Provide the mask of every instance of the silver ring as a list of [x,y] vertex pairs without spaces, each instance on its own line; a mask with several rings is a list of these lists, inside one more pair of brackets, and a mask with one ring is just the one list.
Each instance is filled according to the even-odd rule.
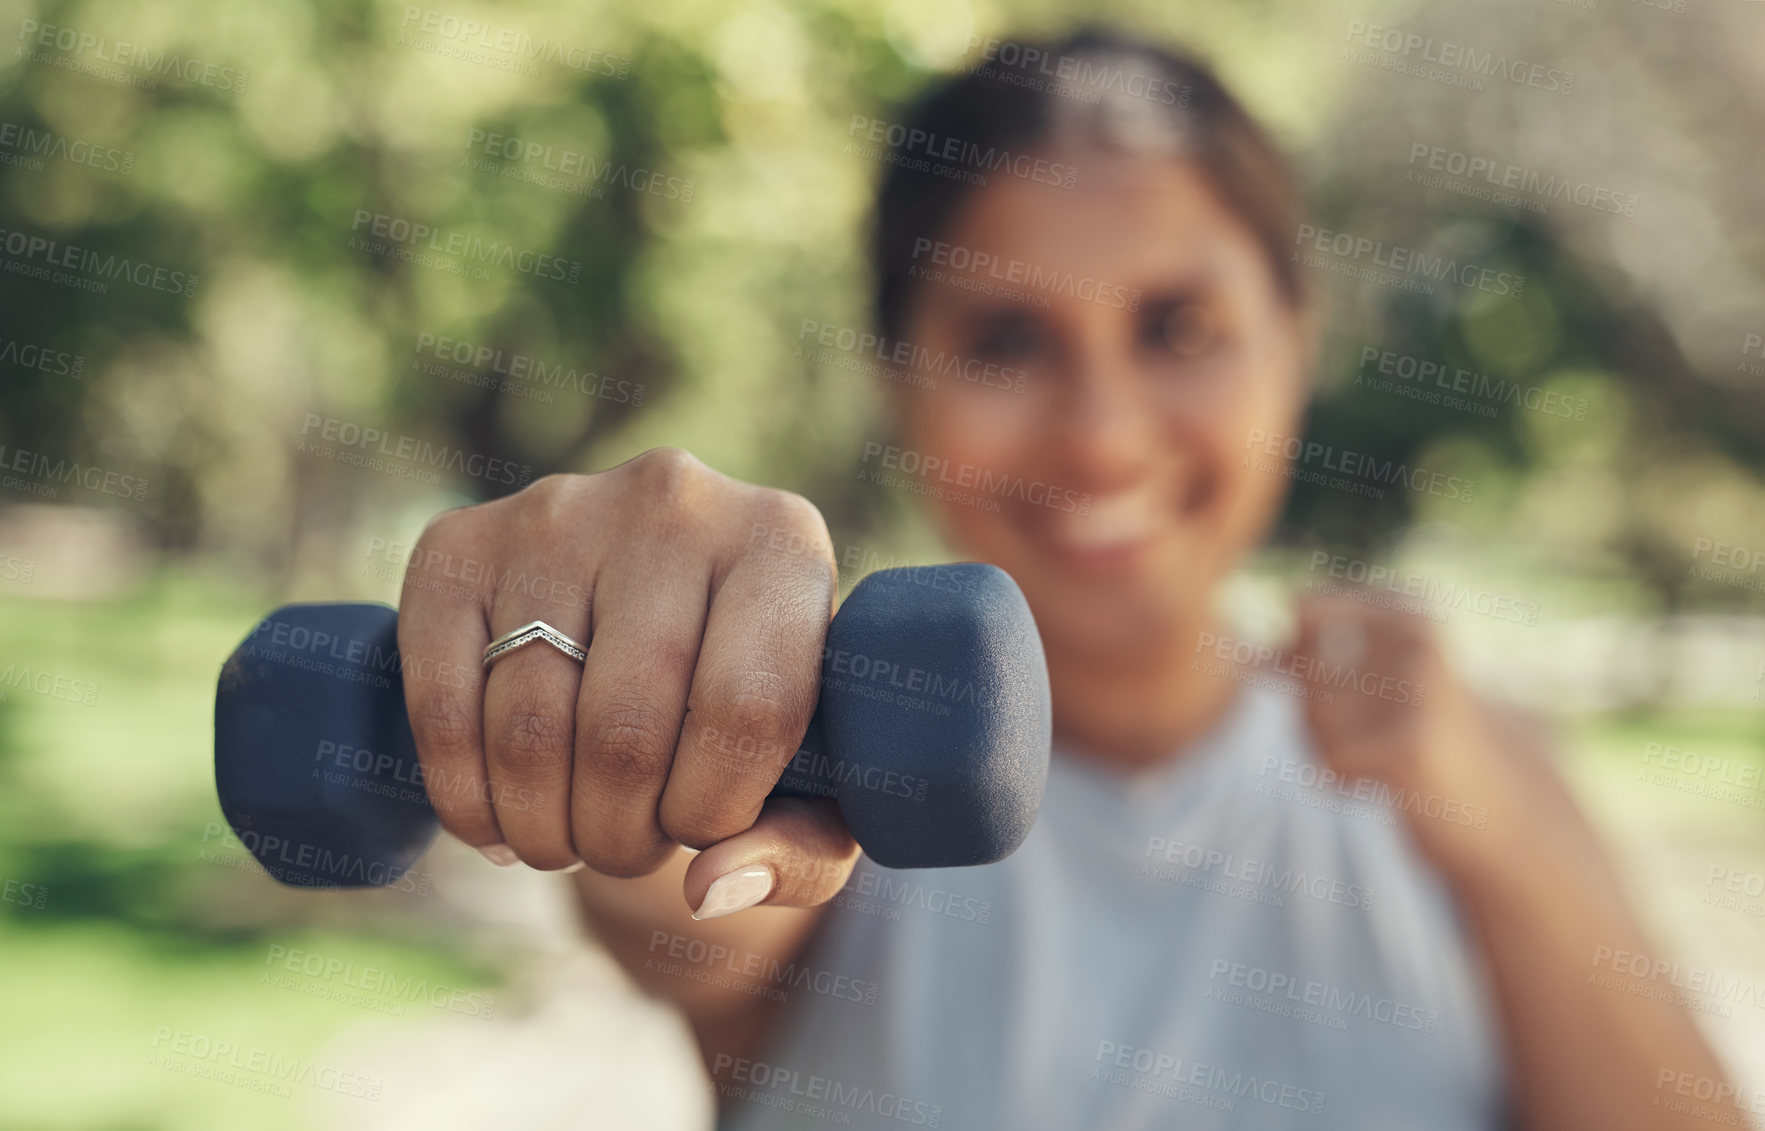
[[580,663],[585,662],[587,653],[585,648],[568,636],[542,620],[535,620],[492,641],[485,649],[483,655],[483,665],[486,669],[496,660],[507,654],[536,641],[544,641]]

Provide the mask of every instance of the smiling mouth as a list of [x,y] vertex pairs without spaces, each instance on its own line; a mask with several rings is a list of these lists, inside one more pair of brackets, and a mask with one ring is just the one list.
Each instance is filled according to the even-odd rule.
[[1092,497],[1088,507],[1053,514],[1044,527],[1044,537],[1057,551],[1076,556],[1111,555],[1132,551],[1149,544],[1166,523],[1167,515],[1162,492],[1149,483],[1128,490]]

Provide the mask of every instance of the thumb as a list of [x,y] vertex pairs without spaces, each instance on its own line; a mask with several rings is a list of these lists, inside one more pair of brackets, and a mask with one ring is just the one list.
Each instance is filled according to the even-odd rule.
[[760,816],[750,828],[699,852],[685,871],[684,894],[696,920],[715,918],[758,905],[809,907],[826,902],[841,890],[855,864],[860,851],[832,799],[819,798],[772,798],[763,805]]

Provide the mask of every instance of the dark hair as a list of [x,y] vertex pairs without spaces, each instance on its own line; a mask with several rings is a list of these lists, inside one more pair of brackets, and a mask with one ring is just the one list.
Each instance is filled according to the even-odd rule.
[[1282,295],[1296,306],[1304,302],[1304,286],[1287,250],[1302,215],[1299,186],[1281,150],[1203,62],[1132,37],[1103,31],[1083,31],[1051,43],[994,42],[972,70],[940,80],[910,105],[889,138],[893,143],[876,200],[871,233],[874,315],[880,334],[898,339],[911,293],[916,240],[937,238],[976,178],[950,175],[979,169],[932,168],[920,145],[949,145],[970,156],[1023,152],[1070,134],[1085,142],[1127,148],[1159,147],[1195,164],[1225,204],[1241,216],[1265,250]]

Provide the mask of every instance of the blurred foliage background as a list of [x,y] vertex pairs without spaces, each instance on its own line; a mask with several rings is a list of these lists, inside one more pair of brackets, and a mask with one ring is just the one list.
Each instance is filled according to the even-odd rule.
[[[727,473],[801,491],[824,509],[839,544],[920,561],[943,552],[906,502],[858,480],[860,448],[884,429],[872,379],[804,356],[803,322],[866,326],[861,226],[879,167],[852,144],[853,115],[882,116],[934,74],[977,61],[977,37],[1027,38],[1094,22],[1200,48],[1290,146],[1313,188],[1315,226],[1524,275],[1520,299],[1442,284],[1426,295],[1313,269],[1328,314],[1310,433],[1329,443],[1474,479],[1470,502],[1412,493],[1377,501],[1300,486],[1271,549],[1234,591],[1244,618],[1278,624],[1284,590],[1316,580],[1313,551],[1349,554],[1535,606],[1536,624],[1452,612],[1452,645],[1483,684],[1563,717],[1571,768],[1665,937],[1710,964],[1762,976],[1759,914],[1705,906],[1709,861],[1765,863],[1765,812],[1639,781],[1647,743],[1679,744],[1744,766],[1765,763],[1763,569],[1718,559],[1718,543],[1765,552],[1765,235],[1758,186],[1765,181],[1765,5],[1739,0],[1544,2],[1537,0],[1198,0],[1194,4],[879,0],[407,3],[0,2],[0,446],[100,470],[98,480],[7,479],[0,493],[0,668],[52,673],[69,694],[0,687],[0,1036],[0,1110],[29,1127],[345,1126],[346,1118],[154,1064],[160,1028],[226,1033],[295,1055],[319,1056],[364,1010],[263,982],[268,946],[302,945],[522,1002],[523,933],[486,920],[472,862],[439,854],[435,896],[295,897],[276,889],[218,837],[207,750],[214,670],[259,613],[281,599],[396,599],[397,555],[436,510],[512,490],[517,483],[394,459],[384,475],[312,451],[329,426],[505,461],[520,477],[604,468],[660,443],[684,446]],[[1507,83],[1475,91],[1398,72],[1357,37],[1375,26],[1545,61],[1576,78],[1571,97]],[[1456,410],[1375,387],[1368,348],[1459,367],[1584,407],[1569,418],[1506,403]],[[1498,200],[1417,177],[1437,149],[1605,190],[1618,210],[1533,191]],[[46,261],[32,239],[126,257],[180,278],[179,291],[111,279],[103,292],[19,273]],[[401,223],[513,249],[512,263],[460,270],[459,256],[385,250]],[[1732,1058],[1765,1065],[1765,1020],[1708,1018]],[[563,279],[519,268],[529,254],[556,257]]]

